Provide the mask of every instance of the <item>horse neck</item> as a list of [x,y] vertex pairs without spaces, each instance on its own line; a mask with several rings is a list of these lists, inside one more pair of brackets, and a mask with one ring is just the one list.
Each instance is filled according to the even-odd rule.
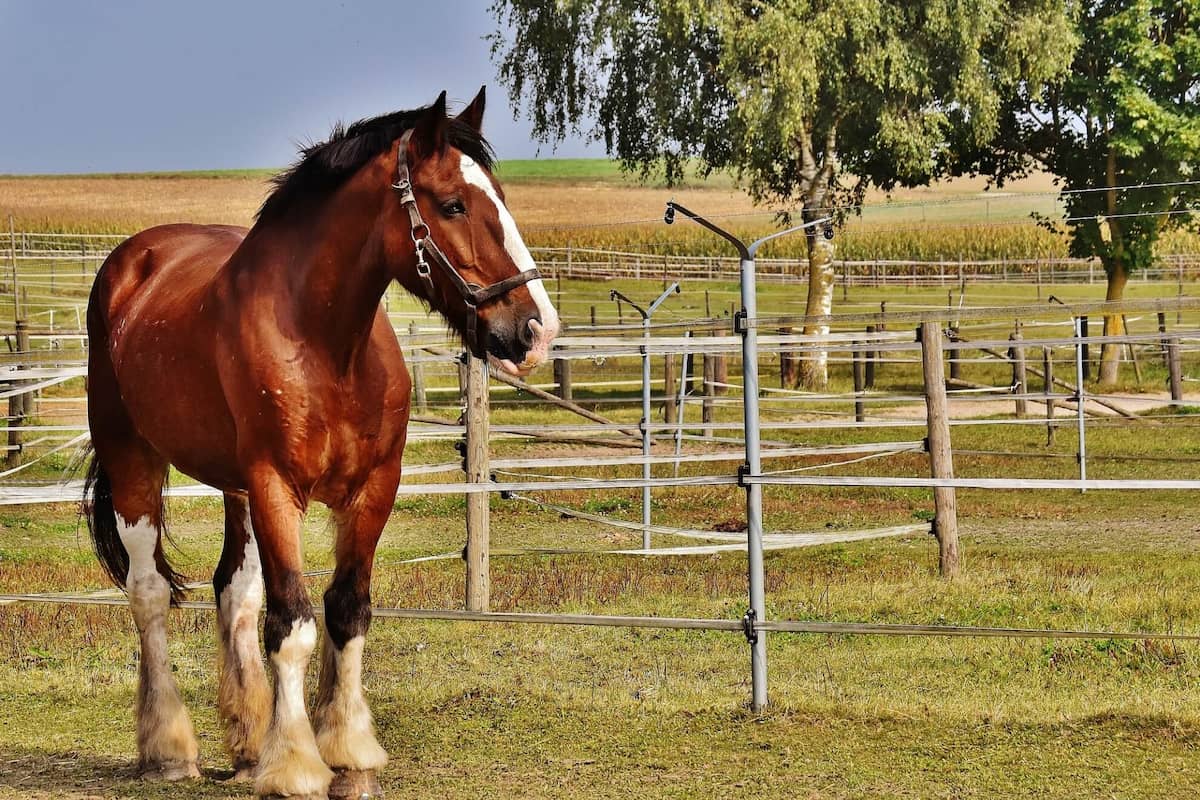
[[383,295],[392,277],[384,259],[383,232],[379,223],[385,195],[362,186],[357,175],[322,201],[302,204],[271,224],[256,226],[250,236],[257,252],[269,254],[255,266],[265,274],[254,277],[286,299],[290,326],[315,350],[326,351],[340,369],[345,369],[369,337]]

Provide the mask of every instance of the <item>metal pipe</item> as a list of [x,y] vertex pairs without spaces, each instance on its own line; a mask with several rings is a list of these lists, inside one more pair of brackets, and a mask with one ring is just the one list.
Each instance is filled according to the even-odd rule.
[[[740,239],[699,215],[671,201],[667,205],[665,223],[672,224],[676,210],[730,242],[738,251],[740,258],[740,289],[742,308],[735,321],[735,332],[742,335],[743,376],[743,400],[746,460],[741,477],[761,475],[759,399],[755,254],[762,245],[781,236],[825,224],[825,235],[832,239],[832,230],[827,217],[766,236],[747,246]],[[751,646],[752,692],[752,709],[759,713],[767,704],[767,678],[766,631],[758,627],[765,619],[765,585],[763,543],[762,490],[760,484],[742,483],[746,487],[748,575],[750,607],[744,619],[744,631]]]
[[[1078,316],[1073,319],[1076,339],[1076,397],[1078,428],[1078,460],[1080,481],[1087,480],[1086,467],[1085,397],[1084,372],[1084,349],[1086,345],[1083,335],[1083,318]],[[1086,493],[1086,486],[1081,486],[1080,493]]]
[[674,282],[667,288],[645,309],[617,290],[610,291],[610,299],[620,302],[624,301],[638,312],[642,319],[643,337],[643,344],[640,349],[642,360],[642,417],[640,425],[643,449],[643,474],[642,503],[643,549],[649,550],[651,546],[650,536],[651,512],[651,491],[649,483],[651,476],[651,459],[652,437],[650,429],[651,357],[650,349],[651,323],[653,313],[669,296],[680,292],[679,282]]
[[[743,398],[746,462],[745,470],[751,475],[761,475],[761,462],[758,393],[757,328],[745,324],[740,330],[743,340]],[[750,608],[748,614],[751,624],[765,620],[765,604],[762,503],[762,486],[757,484],[746,485],[748,575]],[[755,631],[751,638],[752,707],[755,712],[760,711],[767,705],[767,660],[765,631]],[[742,321],[756,318],[756,280],[753,256],[741,260],[741,279]]]
[[[651,465],[650,460],[652,444],[652,439],[649,428],[650,424],[651,360],[649,353],[650,330],[649,325],[651,317],[648,313],[643,316],[643,335],[645,346],[642,355],[642,451],[644,456],[642,474],[644,480],[648,481],[651,476]],[[642,539],[643,549],[651,549],[651,540],[649,527],[651,523],[651,488],[647,482],[642,489]]]

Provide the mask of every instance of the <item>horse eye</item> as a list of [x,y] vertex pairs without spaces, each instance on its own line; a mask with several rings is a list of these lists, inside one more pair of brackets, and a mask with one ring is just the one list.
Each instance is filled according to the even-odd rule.
[[442,212],[448,217],[464,215],[466,212],[465,206],[461,200],[455,199],[442,204]]

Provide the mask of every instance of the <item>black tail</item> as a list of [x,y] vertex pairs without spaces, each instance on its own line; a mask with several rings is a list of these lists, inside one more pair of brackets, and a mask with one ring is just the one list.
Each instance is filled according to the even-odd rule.
[[[93,452],[89,460],[84,486],[82,513],[86,518],[96,554],[101,565],[114,584],[121,588],[125,588],[129,567],[129,558],[120,537],[113,500],[111,482],[99,460]],[[186,597],[186,578],[174,570],[167,560],[160,540],[156,553],[158,570],[170,584],[172,605],[176,605]],[[160,518],[162,522],[162,538],[166,539],[166,512],[165,503],[160,507]]]

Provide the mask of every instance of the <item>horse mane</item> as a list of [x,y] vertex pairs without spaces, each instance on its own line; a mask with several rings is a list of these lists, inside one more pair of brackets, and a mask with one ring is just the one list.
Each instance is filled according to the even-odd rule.
[[[357,121],[347,127],[338,121],[326,141],[301,147],[299,159],[284,171],[272,178],[273,189],[256,214],[256,219],[261,221],[274,219],[282,215],[300,198],[314,194],[324,194],[333,191],[365,164],[389,148],[393,142],[414,126],[428,107],[395,112]],[[481,166],[490,171],[495,167],[495,156],[490,144],[471,125],[449,116],[446,122],[446,142],[460,150]]]

